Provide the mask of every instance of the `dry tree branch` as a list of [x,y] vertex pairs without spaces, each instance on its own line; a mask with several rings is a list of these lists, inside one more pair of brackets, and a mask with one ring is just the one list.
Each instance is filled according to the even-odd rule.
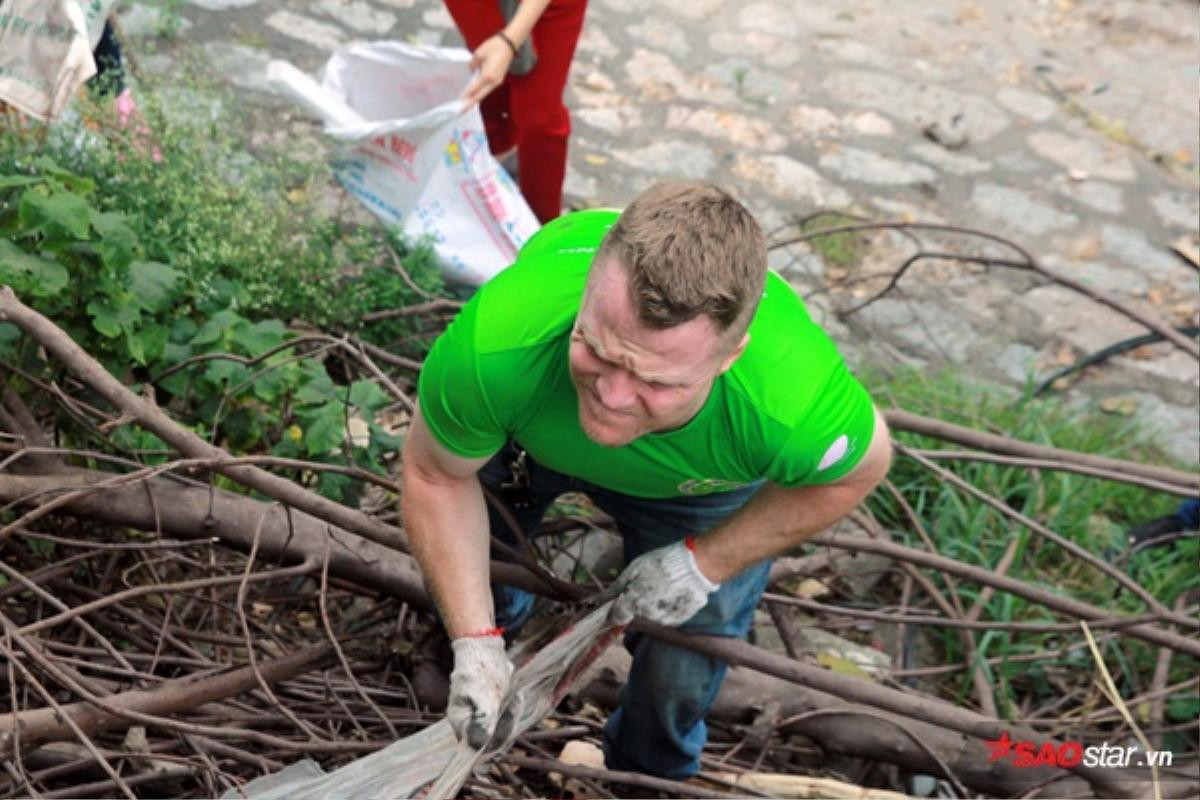
[[[1062,633],[1078,631],[1080,622],[1062,623],[1006,622],[936,616],[925,614],[905,614],[830,604],[808,599],[770,593],[764,593],[763,597],[774,603],[793,606],[828,615],[901,624],[912,624],[981,631],[1001,631],[1031,633]],[[1119,630],[1132,625],[1165,621],[1160,614],[1152,612],[1128,617],[1114,617],[1088,623],[1094,629]]]
[[910,452],[931,460],[963,461],[988,463],[1021,468],[1067,472],[1126,484],[1174,495],[1188,497],[1193,496],[1195,490],[1176,484],[1169,484],[1146,478],[1106,470],[1101,468],[1067,463],[1063,461],[1007,456],[971,451],[930,450],[910,448]]
[[903,430],[997,454],[1055,461],[1107,470],[1119,474],[1135,476],[1177,485],[1189,495],[1200,493],[1200,475],[1170,468],[1148,465],[1026,442],[1008,437],[976,430],[899,409],[889,409],[883,413],[889,426],[892,430]]
[[[81,380],[171,446],[187,456],[222,461],[230,460],[230,455],[174,422],[154,404],[130,391],[106,371],[65,333],[42,315],[20,302],[8,286],[0,289],[0,318],[16,325],[38,342]],[[402,531],[361,512],[324,498],[289,481],[249,465],[218,466],[218,471],[230,478],[281,502],[307,512],[383,545],[406,551],[406,539]]]
[[[4,574],[8,579],[19,584],[43,601],[64,612],[71,612],[70,608],[58,598],[7,564],[4,560],[0,560],[0,573]],[[82,631],[93,638],[100,646],[120,664],[131,671],[132,666],[122,653],[116,649],[110,640],[88,622],[77,615],[73,613],[72,618]]]
[[[1100,608],[1043,589],[1003,575],[997,575],[985,569],[890,542],[866,537],[840,535],[835,532],[824,532],[810,540],[815,544],[862,552],[870,552],[956,575],[1027,599],[1051,609],[1089,622],[1108,619],[1113,615]],[[1200,640],[1144,623],[1136,623],[1125,628],[1128,634],[1200,658]]]
[[[130,722],[221,738],[243,738],[293,752],[314,746],[313,742],[295,742],[249,730],[188,723],[162,716],[196,708],[206,703],[240,694],[256,687],[258,679],[249,666],[198,679],[187,678],[168,681],[151,690],[134,690],[102,698],[83,687],[57,667],[21,635],[12,621],[0,613],[0,623],[33,662],[84,700],[61,709],[41,708],[0,715],[1,732],[20,724],[24,747],[69,738],[75,725],[92,733],[126,726]],[[273,682],[281,681],[310,668],[331,654],[329,644],[323,643],[262,664],[260,675]],[[13,745],[10,733],[0,732],[0,758],[5,757]]]
[[577,765],[568,765],[556,759],[536,758],[511,754],[501,755],[501,760],[516,767],[543,772],[556,772],[567,776],[617,782],[633,787],[676,794],[684,797],[707,798],[714,800],[744,797],[744,793],[731,793],[715,791],[693,783],[686,783],[652,776],[636,772],[610,770]]
[[[1103,681],[1101,687],[1109,700],[1120,712],[1125,721],[1132,729],[1143,749],[1148,752],[1152,750],[1150,743],[1123,701],[1086,621],[1080,621],[1080,626],[1088,642],[1089,648]],[[1151,760],[1150,764],[1153,787],[1153,800],[1162,800],[1162,791],[1157,760]]]
[[[258,683],[260,689],[274,707],[300,730],[308,734],[309,738],[316,741],[322,741],[322,737],[312,726],[301,720],[279,701],[260,671],[255,654],[255,645],[245,613],[245,600],[261,538],[262,529],[268,513],[275,506],[269,505],[263,508],[254,532],[244,571],[237,581],[236,610],[245,642],[249,665]],[[301,566],[306,573],[316,567],[316,560],[308,557]]]
[[[971,672],[972,682],[981,711],[988,716],[995,717],[999,714],[995,702],[995,688],[988,680],[984,665],[976,663],[978,655],[977,644],[969,629],[960,629],[959,637],[963,647],[965,663],[972,665]],[[950,588],[953,604],[947,600],[930,579],[910,564],[901,562],[900,566],[910,580],[916,581],[948,618],[962,619],[965,613],[958,601],[958,593],[953,580],[948,574],[942,576]],[[891,481],[885,479],[884,486],[896,500],[930,552],[940,555],[916,512]]]
[[1107,575],[1140,599],[1150,608],[1162,615],[1164,619],[1179,625],[1200,631],[1200,621],[1171,611],[1141,585],[1124,573],[1078,545],[1012,508],[949,471],[918,455],[908,448],[898,443],[893,443],[897,452],[911,458],[943,479],[1028,528],[1033,532],[1053,542],[1061,548],[1095,569]]
[[959,254],[921,251],[908,258],[895,273],[885,289],[847,313],[852,313],[881,296],[896,285],[908,268],[922,259],[939,259],[1013,268],[1037,273],[1056,283],[1071,289],[1123,315],[1160,335],[1194,358],[1200,360],[1200,344],[1184,336],[1171,327],[1149,317],[1105,293],[1074,279],[1047,268],[1041,264],[1025,249],[1005,238],[980,230],[959,226],[929,223],[879,222],[837,226],[810,232],[771,244],[772,250],[815,238],[841,233],[884,230],[905,231],[933,231],[968,235],[996,243],[1015,251],[1021,259],[985,258]]
[[319,609],[323,625],[327,635],[348,680],[362,699],[383,722],[392,738],[399,738],[394,726],[390,720],[377,705],[363,688],[355,676],[352,668],[339,643],[328,613],[328,587],[331,541],[331,537],[327,537],[325,550],[322,560],[321,579],[319,595]]
[[[106,758],[99,751],[90,737],[70,715],[66,713],[53,696],[18,659],[12,647],[12,642],[17,635],[11,627],[7,618],[0,614],[0,619],[5,625],[5,643],[3,647],[9,662],[15,665],[26,681],[42,697],[56,717],[62,720],[64,725],[92,755],[129,800],[138,800],[120,777]],[[10,734],[0,734],[0,751],[4,748],[5,740]],[[12,725],[14,729],[20,724],[15,718]]]
[[462,308],[462,302],[444,298],[438,298],[426,302],[402,307],[371,312],[364,314],[360,318],[362,322],[367,323],[389,319],[400,318],[443,311],[456,312]]
[[22,634],[30,634],[42,631],[62,623],[106,607],[122,603],[127,600],[146,595],[188,591],[208,587],[266,581],[306,574],[314,570],[317,565],[316,559],[307,559],[299,565],[250,575],[248,569],[246,575],[230,576],[218,576],[189,580],[167,584],[151,584],[134,587],[118,593],[103,596],[89,603],[68,609],[58,614],[24,626],[19,629]]

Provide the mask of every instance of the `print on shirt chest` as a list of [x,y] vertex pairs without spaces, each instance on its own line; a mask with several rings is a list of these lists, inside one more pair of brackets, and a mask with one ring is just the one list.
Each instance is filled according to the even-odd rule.
[[748,483],[716,478],[704,478],[700,479],[689,479],[678,484],[677,489],[680,494],[691,496],[733,491],[751,485]]

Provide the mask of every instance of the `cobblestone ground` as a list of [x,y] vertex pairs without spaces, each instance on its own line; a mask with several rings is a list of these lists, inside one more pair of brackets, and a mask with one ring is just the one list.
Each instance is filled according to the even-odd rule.
[[[1047,266],[1176,325],[1196,325],[1199,306],[1197,271],[1170,248],[1195,249],[1198,235],[1200,138],[1200,15],[1188,0],[954,2],[950,0],[824,0],[818,3],[637,0],[592,0],[567,95],[575,119],[567,192],[571,204],[620,206],[652,181],[671,176],[705,178],[730,187],[772,231],[819,209],[837,209],[876,219],[939,222],[982,229],[1016,242]],[[983,379],[1017,385],[1143,330],[1124,316],[1026,272],[931,262],[918,264],[889,295],[840,320],[831,313],[865,300],[882,282],[855,279],[898,266],[914,247],[898,234],[883,232],[863,245],[861,265],[844,265],[825,248],[774,251],[774,264],[801,289],[851,358],[922,365],[965,364]],[[142,64],[147,71],[168,72],[188,52],[196,53],[243,93],[247,106],[268,109],[297,141],[312,141],[316,126],[267,90],[263,72],[267,60],[280,57],[314,73],[337,46],[359,39],[395,39],[446,46],[462,45],[445,9],[433,0],[189,0],[170,11],[130,1],[121,13],[124,33],[158,47]],[[1198,461],[1200,370],[1194,360],[1162,342],[1118,357],[1086,373],[1068,390],[1073,398],[1147,419],[1178,458]],[[930,248],[1000,255],[976,241],[941,239]]]

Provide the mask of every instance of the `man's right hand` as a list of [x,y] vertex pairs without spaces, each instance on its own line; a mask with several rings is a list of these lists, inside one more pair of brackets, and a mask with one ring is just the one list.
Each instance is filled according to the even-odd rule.
[[503,638],[499,635],[464,636],[451,642],[455,659],[451,677],[447,716],[456,735],[460,741],[464,739],[476,750],[480,750],[487,745],[496,729],[500,713],[500,708],[509,687],[513,666],[507,657]]
[[484,41],[473,53],[469,65],[472,70],[477,70],[477,74],[463,94],[462,99],[465,105],[464,110],[468,109],[481,101],[504,81],[515,54],[509,44],[498,34]]

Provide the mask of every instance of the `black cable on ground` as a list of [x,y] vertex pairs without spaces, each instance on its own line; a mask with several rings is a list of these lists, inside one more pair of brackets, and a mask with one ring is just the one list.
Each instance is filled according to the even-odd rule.
[[[1057,380],[1085,368],[1102,362],[1112,357],[1148,344],[1152,344],[1163,340],[1163,336],[1158,333],[1149,333],[1118,342],[1089,355],[1085,356],[1042,381],[1033,391],[1031,396],[1035,397],[1051,386]],[[1186,326],[1175,329],[1181,334],[1192,337],[1200,335],[1200,326]]]

